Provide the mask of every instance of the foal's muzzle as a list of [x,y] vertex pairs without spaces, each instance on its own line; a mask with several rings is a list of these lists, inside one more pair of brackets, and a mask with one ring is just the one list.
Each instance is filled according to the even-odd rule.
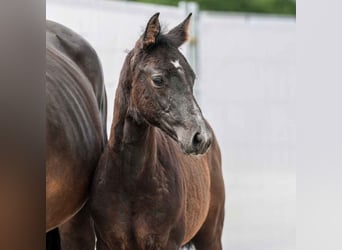
[[[195,155],[202,154],[206,153],[211,144],[212,140],[212,136],[211,132],[207,129],[203,129],[199,128],[200,129],[194,130],[196,132],[188,131],[182,131],[183,136],[180,137],[179,138],[179,142],[181,146],[182,151],[186,154],[191,154]],[[185,136],[183,135],[191,135],[189,136]]]
[[204,133],[196,132],[192,139],[192,151],[190,151],[190,154],[202,154],[206,153],[211,144],[212,140],[211,136],[208,135],[208,133]]

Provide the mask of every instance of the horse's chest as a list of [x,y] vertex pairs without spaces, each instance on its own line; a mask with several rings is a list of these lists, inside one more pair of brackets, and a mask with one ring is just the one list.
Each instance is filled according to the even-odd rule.
[[138,225],[135,226],[140,227],[139,223],[144,223],[153,224],[153,226],[159,225],[159,226],[171,224],[175,219],[180,212],[182,206],[181,203],[181,191],[180,187],[173,187],[172,189],[167,185],[161,185],[151,194],[146,193],[140,195],[134,199],[133,208],[133,217]]
[[164,249],[169,240],[170,232],[174,230],[176,226],[179,227],[179,220],[182,209],[181,199],[179,194],[179,190],[170,190],[165,186],[161,186],[159,191],[152,195],[145,195],[138,199],[134,204],[132,219],[132,227],[137,244],[148,249],[152,246],[156,249]]

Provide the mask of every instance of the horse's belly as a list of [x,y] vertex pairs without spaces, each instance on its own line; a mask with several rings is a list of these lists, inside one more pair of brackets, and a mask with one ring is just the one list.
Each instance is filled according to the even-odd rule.
[[97,165],[98,160],[102,152],[104,140],[103,127],[97,102],[96,97],[91,84],[88,79],[80,69],[70,58],[59,51],[51,44],[47,46],[46,55],[46,94],[47,98],[46,113],[47,120],[46,125],[46,143],[47,147],[46,156],[46,228],[50,229],[59,225],[75,214],[82,206],[85,202],[89,192],[91,177]]
[[84,168],[84,172],[80,175],[80,171],[81,167],[74,163],[63,160],[51,159],[47,161],[46,172],[46,232],[54,228],[71,218],[84,204],[86,200],[91,179],[91,171]]

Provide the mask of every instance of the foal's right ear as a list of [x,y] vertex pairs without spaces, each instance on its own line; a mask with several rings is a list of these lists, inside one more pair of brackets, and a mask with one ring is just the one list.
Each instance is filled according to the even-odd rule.
[[159,14],[161,13],[156,13],[149,20],[142,38],[142,46],[144,49],[149,47],[154,44],[155,44],[157,36],[159,35],[161,29],[159,21]]
[[180,47],[189,37],[190,21],[192,14],[193,13],[190,13],[183,22],[178,25],[171,30],[167,33],[167,36],[172,40],[176,47]]

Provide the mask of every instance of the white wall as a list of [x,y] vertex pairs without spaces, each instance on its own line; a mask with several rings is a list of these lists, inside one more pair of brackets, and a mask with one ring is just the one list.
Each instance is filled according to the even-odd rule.
[[295,63],[295,22],[291,19],[282,19],[267,17],[250,17],[207,14],[203,13],[201,17],[200,55],[201,59],[201,102],[203,111],[214,127],[222,149],[225,179],[227,184],[228,200],[226,205],[227,217],[225,228],[224,249],[278,250],[295,249],[295,188],[296,184],[294,158],[295,134],[294,113]]
[[[245,250],[295,250],[295,161],[294,148],[295,144],[294,103],[295,81],[295,20],[291,18],[264,16],[249,16],[208,12],[201,12],[199,24],[199,58],[200,72],[198,72],[199,96],[200,104],[204,113],[214,128],[222,150],[224,174],[227,193],[226,218],[223,241],[224,249]],[[183,11],[175,7],[141,4],[126,2],[88,1],[67,1],[47,0],[47,18],[61,23],[75,30],[83,36],[94,46],[102,61],[109,102],[108,126],[110,126],[114,94],[120,71],[127,50],[132,48],[150,16],[156,12],[161,12],[160,20],[170,28],[184,19]]]

